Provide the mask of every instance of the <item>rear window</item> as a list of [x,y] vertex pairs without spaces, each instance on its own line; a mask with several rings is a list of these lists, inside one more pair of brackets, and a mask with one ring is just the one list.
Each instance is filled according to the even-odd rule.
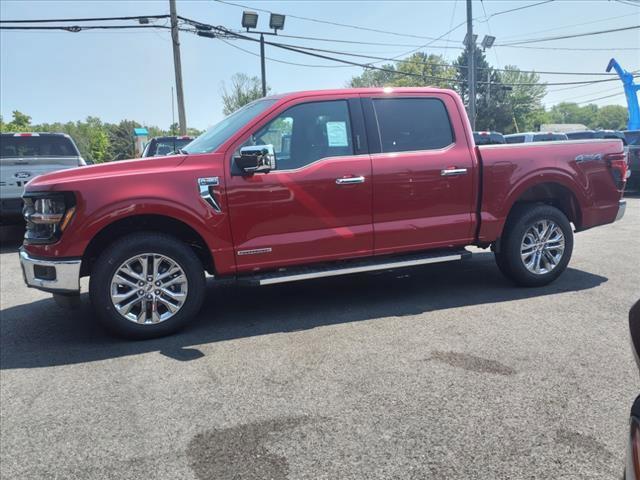
[[147,148],[143,156],[148,157],[168,155],[181,149],[193,141],[191,138],[184,138],[174,139],[168,138],[170,139],[152,139]]
[[566,134],[569,139],[591,139],[595,138],[595,132],[589,131],[585,131],[581,132],[571,132]]
[[624,135],[628,144],[628,145],[639,146],[640,146],[640,130],[634,130],[632,131],[626,131],[625,130]]
[[506,135],[505,140],[507,144],[524,143],[525,139],[524,135],[516,135],[514,136],[507,136]]
[[55,135],[25,136],[0,135],[0,157],[4,158],[13,157],[59,157],[80,156],[72,141],[67,137]]
[[440,149],[452,144],[454,140],[450,120],[443,102],[434,98],[391,98],[387,99],[373,99],[374,106],[379,128],[382,152],[395,152]]
[[563,140],[567,140],[567,136],[564,134],[548,134],[544,133],[546,134],[535,134],[533,137],[533,142],[554,141]]

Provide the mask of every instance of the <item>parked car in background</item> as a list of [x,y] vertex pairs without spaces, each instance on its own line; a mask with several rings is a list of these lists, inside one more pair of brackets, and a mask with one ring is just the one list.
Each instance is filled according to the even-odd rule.
[[160,137],[154,137],[146,145],[142,154],[142,158],[169,155],[180,150],[191,142],[195,138],[188,136],[164,136]]
[[478,145],[503,144],[506,143],[504,137],[501,132],[489,131],[474,131],[473,133],[475,144]]
[[521,133],[505,135],[504,138],[507,144],[538,142],[557,141],[568,140],[567,135],[563,133],[543,132],[525,132]]
[[597,140],[530,144],[524,146],[492,145],[476,146],[461,97],[452,90],[429,88],[372,88],[298,92],[264,98],[246,105],[194,140],[177,155],[106,164],[42,176],[29,183],[24,195],[27,229],[20,257],[28,286],[52,292],[59,302],[80,296],[80,276],[90,276],[89,294],[99,317],[114,333],[143,339],[173,333],[195,317],[205,297],[205,274],[264,285],[461,260],[472,255],[464,246],[492,247],[498,268],[517,285],[535,287],[550,283],[565,271],[572,254],[574,233],[619,220],[625,213],[624,191],[627,163],[620,140]]
[[636,190],[640,189],[640,130],[628,130],[623,132],[626,140],[628,155],[628,160],[630,175],[629,180],[629,188]]
[[[640,396],[638,396],[633,403],[630,414],[629,429],[627,441],[625,480],[640,480]],[[632,350],[638,368],[640,371],[640,301],[639,299],[631,309],[629,315],[629,322]]]
[[0,138],[0,223],[15,223],[21,221],[23,204],[21,197],[26,183],[38,175],[75,167],[86,165],[71,137],[62,133],[1,133]]
[[582,131],[567,132],[566,134],[569,140],[580,139],[618,139],[622,140],[623,144],[627,146],[627,142],[623,132],[614,130],[586,130]]

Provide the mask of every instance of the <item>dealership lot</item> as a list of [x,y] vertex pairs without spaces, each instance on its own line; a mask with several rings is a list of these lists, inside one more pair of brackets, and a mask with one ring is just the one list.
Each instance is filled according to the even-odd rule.
[[578,234],[571,266],[557,282],[539,289],[518,289],[502,278],[488,252],[481,251],[469,261],[404,271],[258,288],[210,282],[207,302],[198,320],[181,335],[138,343],[111,338],[96,324],[85,293],[81,309],[72,312],[58,308],[48,294],[24,288],[16,252],[20,231],[4,228],[1,254],[0,391],[2,478],[171,478],[182,479],[541,478],[586,479],[621,478],[628,410],[638,391],[638,375],[631,356],[626,320],[629,307],[640,295],[640,198],[631,198],[623,221]]

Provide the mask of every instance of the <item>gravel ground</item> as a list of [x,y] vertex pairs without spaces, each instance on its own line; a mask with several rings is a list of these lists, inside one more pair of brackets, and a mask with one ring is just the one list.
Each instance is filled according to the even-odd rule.
[[80,310],[68,311],[58,308],[49,295],[23,287],[16,251],[20,232],[4,228],[0,264],[0,361],[1,477],[8,479],[350,479],[619,479],[622,473],[628,411],[638,391],[638,374],[631,356],[626,322],[628,309],[640,294],[640,199],[629,199],[626,217],[619,223],[578,234],[571,266],[553,285],[537,289],[516,289],[500,276],[491,254],[480,250],[471,260],[404,271],[258,288],[210,282],[208,300],[198,320],[185,332],[169,338],[142,342],[128,342],[112,338],[96,325],[85,293]]

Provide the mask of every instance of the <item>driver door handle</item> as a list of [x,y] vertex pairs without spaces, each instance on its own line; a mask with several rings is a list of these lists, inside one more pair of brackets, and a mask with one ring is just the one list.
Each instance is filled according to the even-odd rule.
[[340,185],[357,184],[364,183],[365,181],[365,177],[363,176],[358,176],[348,177],[344,176],[346,177],[337,178],[336,180],[336,184]]
[[454,168],[450,168],[441,170],[441,176],[450,176],[463,175],[467,173],[467,168],[458,168],[452,167]]

